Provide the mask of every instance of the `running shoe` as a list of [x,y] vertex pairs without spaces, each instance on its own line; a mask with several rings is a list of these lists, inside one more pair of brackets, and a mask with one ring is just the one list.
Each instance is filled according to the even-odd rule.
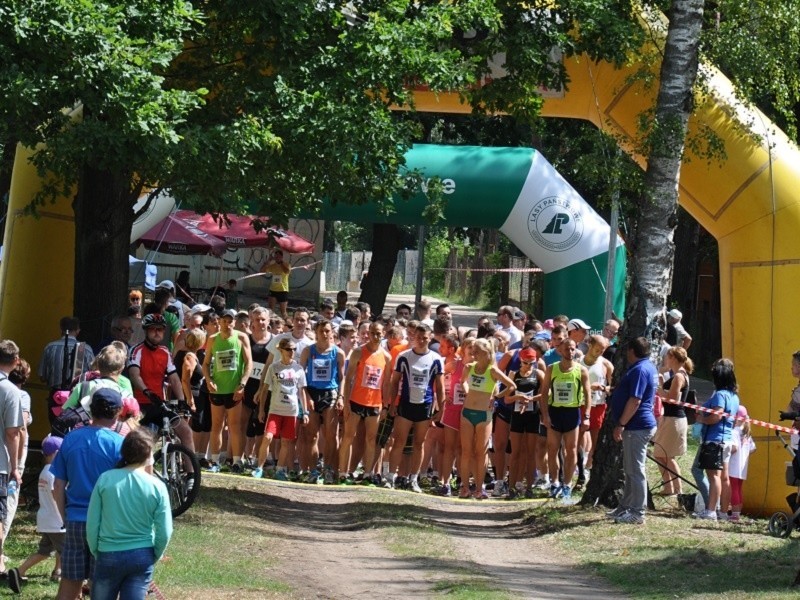
[[308,473],[308,483],[312,484],[316,484],[318,483],[320,478],[320,474],[318,470],[314,469]]
[[261,467],[257,467],[251,472],[251,476],[254,478],[262,478],[263,476],[263,470]]
[[21,591],[23,583],[27,582],[28,578],[21,576],[17,567],[12,569],[8,570],[7,575],[9,588],[15,593],[19,594]]
[[413,492],[418,493],[422,493],[422,490],[420,486],[418,481],[416,479],[412,479],[410,483],[410,490]]
[[494,487],[492,491],[492,497],[502,497],[507,491],[507,484],[503,481],[496,481]]
[[644,524],[644,516],[634,513],[630,511],[626,511],[619,516],[615,518],[615,522],[619,524],[634,524],[639,525]]
[[331,485],[335,483],[333,472],[329,470],[326,470],[324,474],[324,484],[327,485]]
[[198,459],[198,463],[202,469],[208,469],[210,468],[212,463],[204,456]]
[[566,485],[562,485],[560,489],[560,497],[565,501],[569,501],[571,498],[571,490],[570,486]]
[[243,471],[242,465],[238,463],[236,463],[231,466],[231,473],[234,474],[241,475]]
[[561,490],[561,487],[557,485],[553,484],[551,484],[549,490],[548,496],[551,498],[555,498],[559,497],[559,494]]
[[549,479],[547,478],[543,478],[539,477],[535,482],[533,487],[536,489],[543,490],[547,490],[549,486]]
[[439,490],[439,494],[445,497],[451,497],[452,495],[452,489],[449,483],[446,483],[441,486]]
[[220,465],[217,463],[212,463],[208,469],[208,472],[213,473],[219,473],[220,471]]
[[275,474],[275,479],[279,481],[289,481],[289,477],[286,471],[282,470],[278,470]]
[[615,519],[628,511],[623,506],[618,506],[618,507],[605,513],[605,516],[610,519]]
[[717,512],[714,510],[705,510],[697,514],[697,518],[702,520],[717,521]]
[[383,487],[386,489],[393,489],[393,484],[390,478],[386,478],[383,483]]

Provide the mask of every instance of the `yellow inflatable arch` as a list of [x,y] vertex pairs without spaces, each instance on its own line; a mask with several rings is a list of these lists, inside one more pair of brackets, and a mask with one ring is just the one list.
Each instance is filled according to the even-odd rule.
[[[800,230],[800,155],[796,146],[760,112],[745,108],[734,100],[730,82],[716,70],[708,69],[711,101],[702,102],[689,123],[692,133],[710,129],[725,141],[726,160],[718,162],[695,160],[684,163],[680,183],[680,204],[719,241],[723,353],[735,361],[741,399],[754,418],[775,422],[778,411],[787,405],[794,384],[790,372],[790,354],[800,347],[800,246],[797,242]],[[39,350],[58,335],[56,319],[71,312],[74,232],[69,198],[44,209],[39,220],[22,214],[41,183],[27,161],[30,152],[20,148],[15,162],[5,234],[5,249],[0,274],[0,335],[17,340],[36,370]],[[655,89],[648,90],[632,76],[637,66],[619,69],[580,57],[566,61],[571,84],[567,93],[546,99],[544,116],[585,119],[617,137],[624,148],[643,166],[645,160],[634,152],[638,115],[654,104]],[[760,449],[752,456],[745,496],[746,509],[754,513],[764,513],[785,508],[784,451],[766,429],[753,429]],[[471,110],[454,95],[418,91],[415,96],[418,110],[445,113],[467,113]],[[46,422],[41,411],[38,424]],[[746,134],[753,130],[760,138]]]

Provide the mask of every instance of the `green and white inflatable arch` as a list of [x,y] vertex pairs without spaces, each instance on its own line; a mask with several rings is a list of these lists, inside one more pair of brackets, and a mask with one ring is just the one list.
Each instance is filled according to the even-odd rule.
[[[439,177],[443,180],[447,204],[444,221],[450,227],[498,228],[545,273],[544,317],[562,313],[585,320],[594,329],[602,328],[606,293],[605,288],[611,228],[582,198],[540,153],[530,148],[494,148],[467,146],[415,145],[406,157],[408,168],[418,170],[428,177]],[[349,206],[340,204],[323,208],[323,218],[359,222],[382,222],[411,225],[425,224],[422,215],[427,201],[422,193],[407,201],[397,200],[396,212],[388,216],[378,213],[375,205]],[[612,307],[616,315],[624,314],[624,292],[626,261],[624,243],[617,240]]]

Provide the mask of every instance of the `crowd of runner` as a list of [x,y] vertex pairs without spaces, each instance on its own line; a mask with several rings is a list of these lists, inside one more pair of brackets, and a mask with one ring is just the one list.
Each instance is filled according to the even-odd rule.
[[[163,396],[164,380],[172,397],[185,399],[193,412],[189,424],[191,440],[181,438],[196,452],[201,465],[208,470],[310,483],[371,485],[480,499],[489,497],[532,497],[536,494],[570,498],[573,489],[585,485],[591,469],[593,448],[603,419],[613,368],[609,359],[620,323],[609,319],[601,334],[591,335],[585,321],[560,315],[541,323],[513,306],[501,306],[495,320],[480,318],[473,327],[454,327],[449,305],[432,306],[424,299],[415,307],[400,303],[393,311],[373,316],[366,302],[349,303],[345,291],[313,310],[298,306],[286,319],[255,303],[242,311],[227,308],[221,298],[190,307],[157,290],[156,304],[146,307],[141,323],[143,340],[131,350],[129,369],[134,392],[146,416]],[[182,313],[183,328],[171,325],[168,313]],[[160,360],[142,359],[153,352]],[[160,288],[170,290],[171,281]]]

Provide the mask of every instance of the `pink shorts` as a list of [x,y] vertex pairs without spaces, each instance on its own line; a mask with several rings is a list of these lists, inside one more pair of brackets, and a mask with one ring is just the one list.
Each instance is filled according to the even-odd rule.
[[296,440],[297,436],[297,417],[293,416],[285,416],[269,414],[266,426],[265,434],[271,434],[274,438],[276,437],[287,440]]
[[441,420],[442,425],[455,430],[460,431],[461,415],[463,404],[458,404],[446,403]]

